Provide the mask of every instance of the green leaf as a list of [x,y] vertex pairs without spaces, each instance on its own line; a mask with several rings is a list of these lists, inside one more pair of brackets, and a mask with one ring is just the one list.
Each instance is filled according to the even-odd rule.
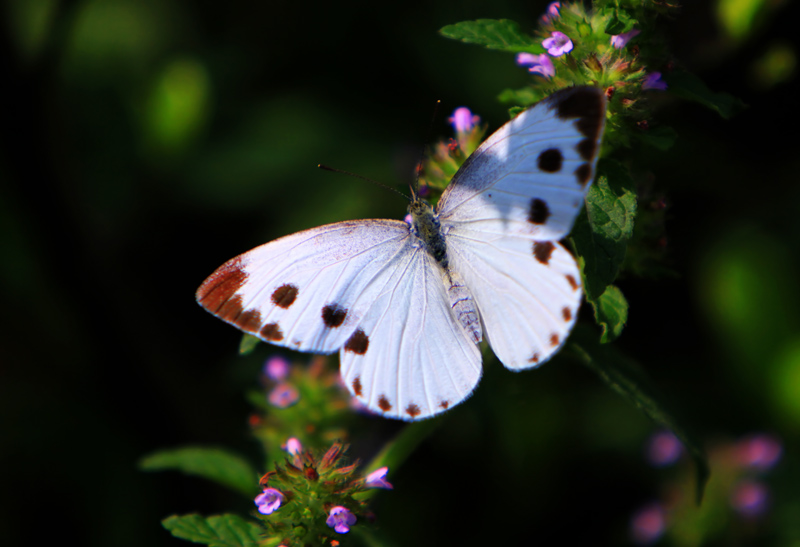
[[609,285],[600,297],[590,302],[594,310],[594,314],[597,324],[601,326],[602,330],[600,342],[604,344],[612,341],[619,337],[627,320],[628,314],[628,303],[621,291],[615,285]]
[[625,167],[615,160],[601,159],[597,166],[598,177],[586,196],[586,206],[577,219],[571,234],[571,238],[582,274],[587,297],[590,301],[598,299],[615,279],[623,262],[628,241],[632,235],[637,205],[633,182]]
[[211,547],[257,547],[263,529],[255,523],[250,522],[235,514],[228,514],[205,517],[195,514],[181,516],[173,515],[163,520],[162,525],[176,537],[193,542],[207,545]]
[[589,329],[578,324],[571,335],[569,347],[589,369],[593,371],[612,389],[637,407],[656,423],[672,431],[681,441],[695,463],[697,484],[696,489],[696,500],[699,505],[702,500],[704,489],[710,475],[710,471],[706,454],[700,442],[683,427],[677,421],[667,408],[662,398],[642,369],[634,362],[620,354],[613,345],[600,345]]
[[630,13],[624,10],[619,10],[615,9],[605,28],[605,33],[611,35],[618,35],[633,29],[637,22],[637,20],[631,17]]
[[534,104],[543,98],[537,91],[530,87],[527,87],[516,90],[508,89],[503,90],[498,96],[498,100],[502,103],[509,104],[509,103],[517,105],[526,106]]
[[252,335],[245,333],[242,337],[239,347],[239,355],[247,355],[251,353],[255,348],[260,341],[260,339]]
[[700,78],[688,72],[680,70],[676,70],[662,76],[668,86],[669,92],[679,97],[699,103],[719,113],[724,119],[728,119],[748,107],[739,99],[726,93],[717,93],[710,90]]
[[671,127],[663,126],[658,126],[636,132],[635,135],[639,140],[660,150],[665,151],[672,147],[677,137],[677,133]]
[[199,476],[211,480],[228,487],[249,497],[255,494],[258,484],[257,480],[258,474],[249,463],[239,456],[223,449],[200,447],[186,447],[177,449],[159,451],[142,459],[139,464],[140,469],[148,471],[177,470],[189,475]]
[[509,20],[479,19],[474,21],[466,21],[443,27],[439,32],[445,37],[465,42],[484,46],[490,49],[496,49],[515,53],[525,51],[533,53],[541,53],[545,51],[541,44],[532,37],[522,32],[516,22]]

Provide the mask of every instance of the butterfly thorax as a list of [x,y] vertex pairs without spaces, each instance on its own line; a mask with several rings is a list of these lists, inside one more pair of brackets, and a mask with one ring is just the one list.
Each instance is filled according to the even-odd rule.
[[432,206],[420,198],[415,198],[409,206],[409,212],[412,218],[412,233],[417,236],[425,248],[436,261],[446,270],[448,269],[448,263],[446,251],[446,244],[444,238],[441,233],[439,220],[436,216]]

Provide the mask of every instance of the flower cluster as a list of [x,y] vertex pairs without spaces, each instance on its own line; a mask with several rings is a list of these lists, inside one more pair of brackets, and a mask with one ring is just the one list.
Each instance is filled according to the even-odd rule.
[[[604,89],[609,100],[609,118],[606,129],[606,140],[610,143],[627,145],[631,134],[639,134],[649,126],[643,92],[661,91],[668,88],[661,71],[667,64],[660,44],[652,32],[647,34],[636,26],[642,23],[632,18],[626,19],[627,24],[610,25],[619,12],[604,5],[588,11],[581,2],[570,3],[552,2],[539,20],[538,36],[528,51],[517,53],[515,61],[536,76],[528,89],[508,90],[501,95],[501,99],[525,107],[549,95],[556,90],[575,85],[591,85]],[[623,31],[616,34],[606,33],[612,27]]]
[[253,433],[262,444],[269,461],[281,461],[285,456],[280,446],[290,437],[297,437],[288,444],[303,442],[313,446],[324,446],[334,439],[347,439],[347,425],[354,415],[349,407],[351,397],[340,381],[340,375],[325,357],[312,358],[308,366],[292,364],[283,356],[270,356],[264,364],[261,379],[266,395],[262,392],[253,392],[249,398],[259,411],[249,417]]
[[428,152],[419,168],[420,174],[420,189],[441,191],[446,187],[453,176],[468,157],[475,151],[482,141],[488,128],[487,124],[482,124],[479,116],[472,113],[468,107],[458,107],[448,119],[454,130],[454,137],[447,140],[438,141]]
[[284,445],[290,457],[260,479],[262,491],[254,500],[269,537],[279,540],[285,546],[316,544],[323,544],[325,539],[333,544],[336,534],[347,534],[358,522],[360,517],[369,517],[364,499],[360,494],[372,488],[393,489],[392,485],[386,480],[388,468],[384,467],[376,470],[364,477],[359,476],[356,471],[359,462],[342,465],[347,446],[336,441],[321,458],[315,458],[309,450],[304,450],[297,438],[290,438]]
[[[748,526],[758,523],[767,512],[770,505],[770,491],[762,476],[778,463],[782,454],[782,446],[779,440],[769,434],[754,434],[735,442],[715,446],[709,453],[710,464],[713,471],[703,504],[699,509],[689,494],[688,477],[682,477],[679,484],[671,484],[666,490],[664,499],[651,502],[645,505],[631,517],[630,534],[634,543],[641,545],[653,544],[665,535],[674,535],[675,543],[681,543],[679,538],[688,533],[698,541],[704,534],[715,533],[703,525],[710,514],[716,519],[725,518],[726,513],[739,516],[730,520],[735,522],[744,520]],[[654,434],[649,441],[645,451],[647,460],[656,467],[667,467],[675,464],[683,458],[685,452],[680,442],[672,433],[664,431]],[[713,538],[714,543],[728,543],[722,538]]]

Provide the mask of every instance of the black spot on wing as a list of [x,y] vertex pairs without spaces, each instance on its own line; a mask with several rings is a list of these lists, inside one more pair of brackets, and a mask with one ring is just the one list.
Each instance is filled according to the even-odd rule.
[[352,384],[353,391],[356,396],[361,396],[362,394],[362,386],[359,375],[353,379],[351,386]]
[[559,118],[563,120],[575,119],[575,126],[582,135],[593,141],[597,140],[603,125],[605,113],[605,101],[603,92],[599,89],[591,87],[575,87],[551,96]]
[[575,171],[575,175],[579,184],[584,188],[592,179],[592,169],[590,163],[582,163]]
[[541,263],[546,265],[548,264],[553,251],[555,247],[554,243],[547,241],[549,242],[534,242],[533,247],[533,254],[536,259]]
[[420,415],[421,412],[419,408],[416,404],[411,403],[406,407],[405,411],[411,418],[415,418]]
[[322,319],[326,326],[330,328],[335,328],[342,325],[347,315],[348,311],[337,304],[330,304],[323,307],[322,312]]
[[392,406],[388,399],[387,399],[385,395],[381,395],[379,398],[378,405],[381,410],[385,412],[389,412],[392,408]]
[[276,342],[283,340],[283,334],[278,324],[276,323],[268,323],[261,329],[259,333],[262,338],[269,341]]
[[546,202],[538,198],[531,199],[528,220],[534,224],[544,224],[547,219],[551,214],[548,206]]
[[346,342],[344,346],[345,350],[361,355],[365,354],[369,346],[369,338],[362,329],[357,329]]
[[560,150],[556,148],[551,148],[541,152],[538,157],[537,163],[540,170],[549,173],[555,173],[561,170],[563,160],[563,156]]
[[287,309],[293,304],[298,294],[298,289],[295,285],[285,284],[277,288],[271,295],[272,302],[277,306],[282,308]]

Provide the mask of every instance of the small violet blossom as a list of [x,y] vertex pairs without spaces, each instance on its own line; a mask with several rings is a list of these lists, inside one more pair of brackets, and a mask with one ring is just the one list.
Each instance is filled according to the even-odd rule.
[[652,89],[661,90],[667,90],[667,85],[661,78],[661,72],[653,72],[647,74],[644,79],[642,85],[642,90]]
[[274,406],[281,408],[286,408],[296,403],[299,398],[299,392],[295,387],[287,383],[281,383],[270,392],[268,396],[268,401]]
[[367,476],[365,480],[365,486],[372,488],[393,489],[393,487],[385,478],[388,472],[388,467],[383,467],[374,471]]
[[563,55],[571,51],[574,47],[573,43],[568,36],[558,31],[553,31],[550,38],[546,38],[542,43],[542,46],[545,47],[550,55],[556,57]]
[[631,537],[635,544],[642,545],[648,545],[653,543],[659,539],[664,533],[666,526],[666,515],[664,510],[659,504],[653,504],[645,507],[638,511],[633,517],[631,523]]
[[279,490],[272,488],[265,488],[262,493],[255,498],[255,503],[258,507],[258,511],[262,514],[268,515],[279,509],[280,505],[285,501],[285,497]]
[[756,481],[749,480],[740,482],[734,489],[730,498],[730,502],[734,509],[745,517],[754,518],[761,516],[767,511],[769,504],[769,493],[766,487],[761,483]]
[[475,125],[479,123],[480,117],[472,114],[468,107],[459,107],[454,111],[452,116],[447,121],[452,124],[457,133],[466,133],[472,130]]
[[536,55],[528,53],[520,53],[517,55],[516,62],[521,66],[528,66],[531,73],[537,73],[546,78],[552,78],[555,74],[555,67],[547,54]]
[[673,464],[679,459],[682,454],[683,450],[682,444],[675,435],[668,431],[662,431],[653,435],[648,442],[647,451],[647,458],[651,464],[657,467],[664,467]]
[[334,528],[336,532],[341,534],[348,533],[350,529],[356,522],[356,517],[346,508],[342,506],[334,506],[330,511],[326,523],[330,527]]
[[280,381],[286,378],[289,373],[289,362],[285,357],[279,356],[275,356],[268,358],[264,366],[264,372],[271,380]]
[[296,438],[292,437],[293,438],[289,438],[285,444],[280,447],[290,454],[290,455],[294,456],[300,454],[302,450],[302,445],[300,441]]
[[783,451],[781,443],[777,438],[766,434],[757,434],[744,439],[737,444],[736,451],[737,460],[743,465],[750,468],[763,471],[772,468],[780,459]]
[[639,30],[633,29],[631,31],[617,35],[612,35],[610,41],[612,46],[617,49],[621,49],[625,47],[628,42],[634,37],[641,33]]
[[552,2],[547,8],[545,14],[541,16],[541,23],[546,24],[552,20],[558,18],[560,15],[559,8],[560,10],[560,2]]

